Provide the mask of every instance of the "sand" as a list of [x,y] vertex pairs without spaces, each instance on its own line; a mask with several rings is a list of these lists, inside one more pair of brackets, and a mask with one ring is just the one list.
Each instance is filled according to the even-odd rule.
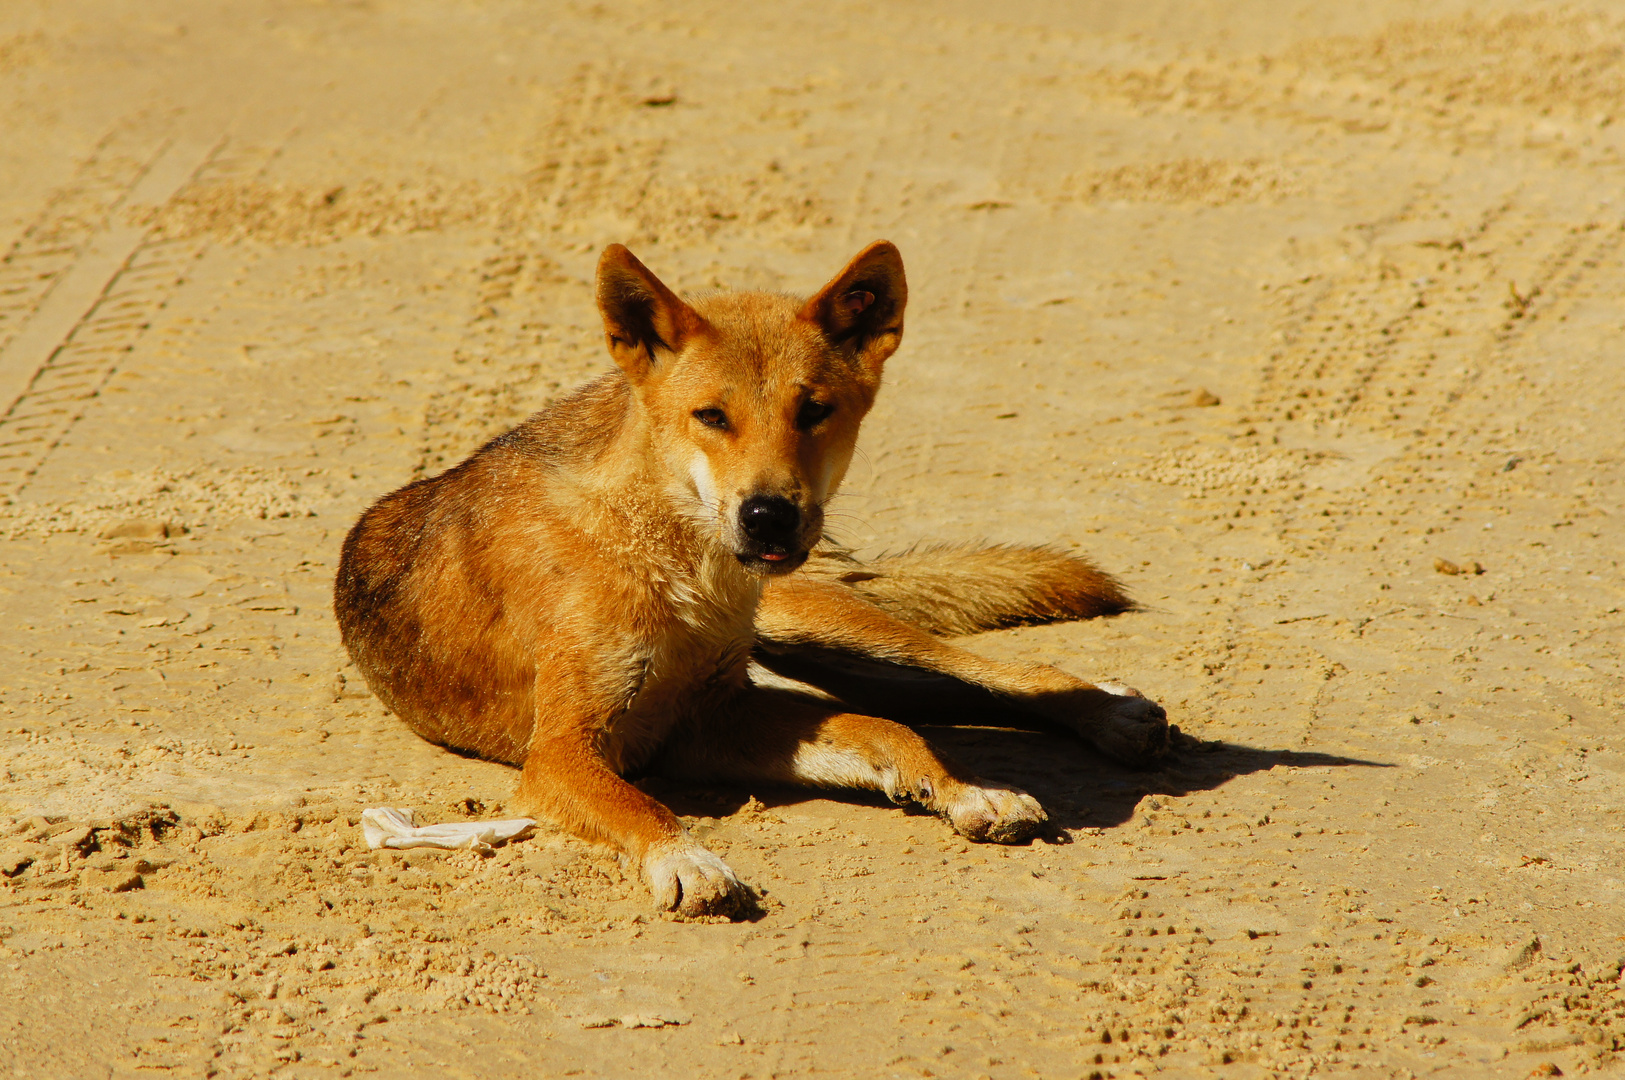
[[[1615,1075],[1625,1034],[1621,811],[1621,463],[1625,450],[1625,7],[1419,2],[729,5],[18,0],[0,9],[0,509],[0,1064],[23,1076],[1230,1077]],[[911,282],[908,330],[831,523],[838,539],[868,553],[924,539],[1050,542],[1087,553],[1128,582],[1145,610],[1109,620],[983,635],[970,648],[1132,683],[1163,702],[1189,739],[1161,771],[1121,769],[1055,733],[982,728],[929,731],[951,754],[1042,799],[1055,828],[1030,846],[984,847],[873,798],[648,784],[766,897],[761,920],[723,925],[663,919],[610,854],[544,830],[492,854],[366,851],[357,823],[364,807],[413,807],[425,822],[505,816],[514,772],[424,745],[383,711],[341,653],[328,602],[340,538],[369,499],[437,470],[607,365],[590,293],[597,251],[619,240],[676,287],[810,290],[876,237],[901,246]]]

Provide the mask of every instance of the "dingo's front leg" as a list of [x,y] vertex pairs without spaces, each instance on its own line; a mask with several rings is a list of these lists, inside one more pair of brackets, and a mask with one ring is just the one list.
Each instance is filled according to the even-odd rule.
[[737,781],[761,780],[820,787],[878,790],[899,804],[913,802],[944,818],[956,831],[973,840],[1015,844],[1033,837],[1048,818],[1035,798],[1010,786],[963,775],[945,763],[925,740],[909,728],[885,719],[850,713],[793,693],[752,687],[730,703],[722,713],[695,722],[674,733],[656,766],[672,777]]
[[574,732],[534,738],[522,770],[516,801],[583,838],[616,847],[638,864],[658,907],[687,916],[722,915],[737,918],[748,913],[752,902],[748,889],[720,859],[693,839],[669,809],[614,773],[586,738]]
[[538,667],[533,724],[528,736],[516,798],[521,805],[583,838],[615,847],[638,865],[659,907],[687,916],[721,915],[736,918],[749,914],[754,903],[748,889],[720,859],[693,839],[670,809],[618,776],[604,754],[611,737],[605,717],[616,715],[615,695],[602,689],[618,683],[590,667],[552,664]]

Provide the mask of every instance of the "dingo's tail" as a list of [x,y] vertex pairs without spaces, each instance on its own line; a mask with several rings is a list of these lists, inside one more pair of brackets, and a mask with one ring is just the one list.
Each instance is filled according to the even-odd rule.
[[1085,619],[1127,611],[1136,607],[1119,582],[1084,559],[1047,548],[1006,545],[934,545],[861,562],[840,551],[820,547],[798,573],[840,583],[894,617],[938,635],[957,635],[1022,625]]

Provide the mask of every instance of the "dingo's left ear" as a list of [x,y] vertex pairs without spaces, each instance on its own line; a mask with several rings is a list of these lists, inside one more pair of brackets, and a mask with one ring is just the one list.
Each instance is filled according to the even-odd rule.
[[705,327],[704,319],[670,290],[622,244],[612,244],[602,252],[597,271],[597,300],[605,327],[606,339],[612,357],[634,384],[642,382],[657,366],[657,351],[675,355],[687,339]]
[[863,250],[847,267],[803,306],[799,317],[818,325],[833,344],[850,348],[871,376],[878,379],[883,362],[897,349],[901,340],[907,288],[902,260],[898,249],[889,241],[877,241]]

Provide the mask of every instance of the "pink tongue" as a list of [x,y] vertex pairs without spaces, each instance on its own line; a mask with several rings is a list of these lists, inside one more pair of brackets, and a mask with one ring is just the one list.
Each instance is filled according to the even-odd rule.
[[764,552],[760,557],[767,561],[782,561],[788,558],[787,554],[768,553]]

